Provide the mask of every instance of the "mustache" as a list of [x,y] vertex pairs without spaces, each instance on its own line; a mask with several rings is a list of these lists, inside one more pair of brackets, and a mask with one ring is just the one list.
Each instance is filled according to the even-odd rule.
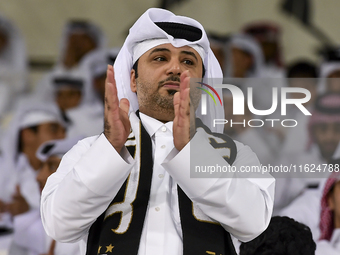
[[164,84],[165,83],[169,81],[178,82],[180,82],[180,77],[177,75],[172,75],[167,78],[159,82],[158,83],[158,88],[162,87]]

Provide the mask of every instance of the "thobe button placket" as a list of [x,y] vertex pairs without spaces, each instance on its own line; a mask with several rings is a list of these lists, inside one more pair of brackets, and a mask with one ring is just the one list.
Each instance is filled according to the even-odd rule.
[[157,212],[161,210],[159,209],[161,208],[157,207],[155,209]]
[[164,178],[164,174],[160,174],[157,176],[161,179]]
[[168,129],[164,126],[162,126],[161,130],[162,132],[166,132],[167,130]]
[[167,147],[164,145],[161,146],[162,150],[163,149]]

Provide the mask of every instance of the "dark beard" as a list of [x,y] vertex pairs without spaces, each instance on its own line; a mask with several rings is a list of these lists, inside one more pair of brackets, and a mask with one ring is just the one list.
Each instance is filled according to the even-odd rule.
[[[162,109],[159,109],[163,112],[174,112],[173,98],[175,93],[178,91],[174,89],[175,90],[168,90],[168,95],[170,95],[166,97],[162,97],[156,94],[151,95],[151,97],[152,101],[157,103],[157,105]],[[160,88],[164,85],[163,84],[169,81],[180,82],[180,77],[177,75],[172,75],[163,80],[158,83],[158,88]]]
[[158,107],[159,105],[159,110],[163,112],[174,112],[174,107],[173,102],[174,94],[169,93],[169,96],[165,97],[161,97],[158,95],[152,95],[152,101],[157,103]]
[[[176,89],[168,89],[166,94],[160,95],[158,90],[162,88],[163,84],[169,81],[179,82],[180,80],[179,75],[172,75],[163,80],[158,83],[158,87],[157,91],[152,90],[152,85],[150,90],[148,84],[141,84],[138,77],[137,81],[137,88],[139,85],[140,91],[144,95],[149,95],[143,97],[139,99],[143,105],[144,111],[146,111],[146,109],[150,110],[159,116],[163,116],[164,120],[172,120],[174,116],[174,107],[173,103],[174,95],[177,91]],[[159,119],[159,117],[156,118]],[[138,96],[138,91],[137,94]]]

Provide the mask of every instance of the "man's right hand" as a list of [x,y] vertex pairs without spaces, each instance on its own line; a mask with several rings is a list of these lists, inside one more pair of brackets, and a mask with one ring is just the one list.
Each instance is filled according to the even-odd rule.
[[130,132],[131,125],[129,119],[129,101],[125,98],[121,99],[119,102],[116,84],[114,76],[114,70],[112,65],[108,65],[107,71],[107,75],[105,83],[105,100],[104,123],[104,134],[108,140],[116,150],[119,154],[127,139]]

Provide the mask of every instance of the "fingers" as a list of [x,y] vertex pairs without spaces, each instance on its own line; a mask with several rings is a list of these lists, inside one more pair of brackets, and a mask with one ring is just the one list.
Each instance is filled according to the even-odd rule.
[[173,98],[174,102],[173,100],[174,108],[175,118],[178,117],[179,112],[180,98],[180,92],[176,92],[174,96],[174,100]]
[[107,71],[107,75],[105,83],[105,102],[106,106],[110,109],[111,106],[115,103],[118,105],[117,89],[114,77],[114,72],[112,66],[108,65]]
[[116,87],[114,75],[114,71],[112,66],[110,65],[108,65],[106,74],[105,87],[105,101],[110,100],[116,89],[111,87]]
[[125,113],[128,115],[129,113],[129,107],[130,105],[128,99],[124,98],[123,97],[120,101],[120,107],[123,111]]
[[119,118],[119,103],[118,94],[114,77],[114,71],[112,66],[108,65],[107,71],[107,75],[105,85],[105,117],[108,122],[110,118],[111,119],[115,120]]
[[190,80],[189,71],[187,70],[183,72],[180,77],[180,92],[181,92],[190,87]]
[[190,99],[189,95],[190,89],[189,84],[190,86],[190,78],[189,73],[190,72],[186,71],[181,74],[180,81],[180,91],[174,95],[174,107],[175,115],[173,128],[174,140],[174,144],[177,150],[181,150],[190,140]]
[[107,83],[109,83],[114,84],[115,82],[114,73],[114,69],[112,65],[108,65],[107,72],[107,80],[106,78]]
[[[176,116],[176,111],[179,118],[178,121],[179,126],[185,126],[185,125],[188,120],[190,113],[190,94],[189,96],[190,90],[190,80],[189,71],[184,71],[181,75],[180,80],[181,78],[180,89],[179,98],[174,99],[175,114]],[[175,95],[176,96],[177,92]]]
[[119,154],[130,132],[129,111],[129,107],[130,105],[128,100],[124,98],[119,101],[117,88],[114,75],[114,71],[113,67],[109,65],[107,69],[107,74],[105,84],[105,100],[104,123],[104,134],[108,140],[117,151]]

